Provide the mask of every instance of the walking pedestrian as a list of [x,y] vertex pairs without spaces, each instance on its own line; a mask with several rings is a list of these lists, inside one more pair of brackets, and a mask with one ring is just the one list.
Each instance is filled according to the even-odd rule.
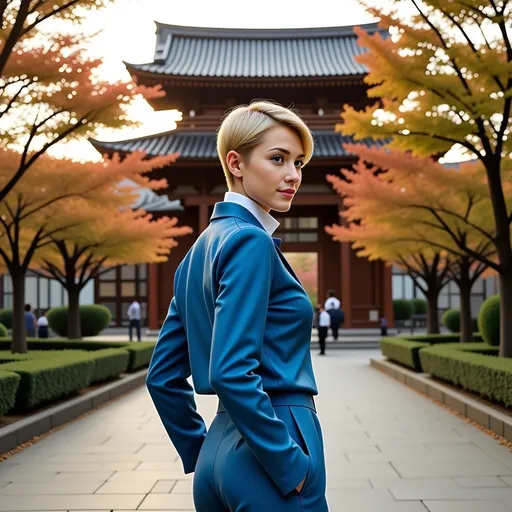
[[325,355],[326,338],[327,336],[331,321],[330,315],[326,312],[323,306],[318,306],[318,332],[320,348],[320,352],[319,355]]
[[[313,396],[318,393],[311,361],[310,340],[314,311],[309,297],[280,249],[280,239],[271,236],[280,224],[269,211],[287,212],[302,180],[302,169],[312,156],[313,140],[309,129],[295,112],[269,101],[234,108],[224,120],[217,134],[217,149],[229,189],[222,202],[216,202],[208,227],[203,231],[177,268],[174,278],[174,294],[154,351],[146,380],[148,389],[170,438],[183,462],[185,473],[194,472],[193,495],[196,512],[263,511],[327,512],[324,450],[320,425]],[[193,390],[187,379],[192,375],[196,394],[217,394],[219,401],[216,415],[208,431],[196,408]]]
[[141,339],[141,305],[137,300],[133,300],[133,301],[128,308],[127,314],[129,321],[129,340],[132,341],[133,333],[133,329],[136,328],[137,339],[140,343]]
[[38,333],[38,338],[40,338],[44,339],[49,338],[49,323],[48,319],[46,315],[46,311],[44,311],[41,316],[37,319]]
[[344,312],[341,306],[341,302],[336,296],[335,290],[329,290],[327,298],[324,304],[325,309],[329,315],[331,320],[330,325],[335,342],[338,338],[338,332],[340,327],[344,322]]
[[35,315],[32,311],[32,308],[30,304],[26,304],[25,307],[24,320],[26,332],[26,336],[29,338],[35,338],[36,334],[37,326],[37,320]]

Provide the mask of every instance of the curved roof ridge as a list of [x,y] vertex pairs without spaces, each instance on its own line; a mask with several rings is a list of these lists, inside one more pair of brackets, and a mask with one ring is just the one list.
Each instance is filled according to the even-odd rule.
[[183,37],[206,38],[247,39],[267,39],[310,38],[335,37],[346,36],[354,36],[354,27],[359,26],[370,32],[383,31],[387,30],[378,27],[378,23],[370,23],[341,26],[319,27],[289,28],[233,28],[205,27],[174,25],[155,21],[157,28],[157,34],[164,32]]

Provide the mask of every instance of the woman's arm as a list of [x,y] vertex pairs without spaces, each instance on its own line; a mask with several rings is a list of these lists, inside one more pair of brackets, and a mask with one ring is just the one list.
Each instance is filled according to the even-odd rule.
[[284,422],[277,418],[268,395],[263,389],[261,377],[256,373],[261,361],[270,290],[273,277],[274,248],[272,239],[260,229],[251,227],[241,229],[230,236],[225,242],[218,259],[217,276],[219,287],[216,302],[210,365],[210,383],[237,428],[255,456],[283,494],[287,494],[300,485],[309,469],[309,458],[291,437]]
[[170,302],[169,311],[161,330],[150,364],[146,380],[146,385],[161,419],[171,440],[182,460],[185,473],[190,473],[194,471],[197,459],[206,434],[206,428],[203,420],[196,409],[193,389],[186,380],[191,374],[186,334],[178,312],[175,297]]

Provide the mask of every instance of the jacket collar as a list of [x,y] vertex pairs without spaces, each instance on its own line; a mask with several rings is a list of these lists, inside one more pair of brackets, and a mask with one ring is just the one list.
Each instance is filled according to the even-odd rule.
[[[225,202],[217,202],[214,206],[213,212],[211,216],[210,221],[220,218],[227,217],[237,217],[249,223],[266,231],[264,227],[260,222],[248,209],[241,205],[233,202],[223,201]],[[277,247],[280,247],[281,239],[279,238],[271,237]]]

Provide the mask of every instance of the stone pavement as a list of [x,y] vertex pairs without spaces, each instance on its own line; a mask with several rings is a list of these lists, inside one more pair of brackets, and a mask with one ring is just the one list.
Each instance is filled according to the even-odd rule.
[[[485,434],[414,391],[368,366],[369,357],[378,357],[378,351],[333,351],[324,358],[313,355],[320,392],[317,403],[325,438],[328,476],[328,501],[332,512],[512,512],[512,453]],[[191,491],[191,475],[183,475],[181,465],[167,438],[145,389],[140,389],[68,426],[0,464],[0,511],[177,511],[193,511]],[[217,406],[215,397],[198,397],[199,409],[209,423]]]

